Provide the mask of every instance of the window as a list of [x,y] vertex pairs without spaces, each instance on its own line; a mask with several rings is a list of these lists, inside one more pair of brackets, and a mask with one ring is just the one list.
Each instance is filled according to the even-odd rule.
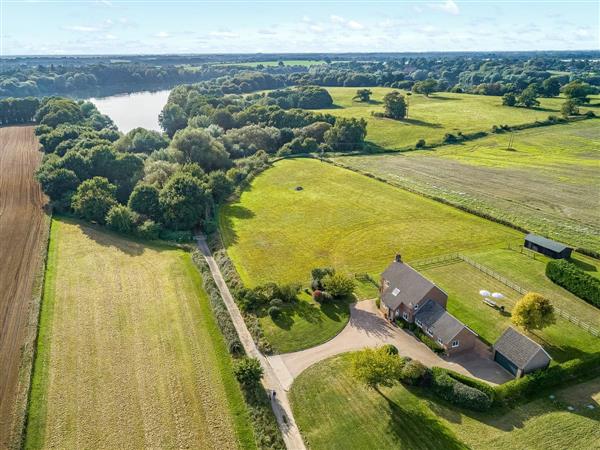
[[416,304],[414,307],[415,312],[417,309],[418,311],[419,305],[419,304]]
[[426,333],[430,336],[433,336],[433,330],[431,328],[427,328],[429,329],[426,329]]
[[400,292],[401,291],[397,288],[394,288],[393,292],[392,290],[392,295],[397,296]]
[[403,312],[403,316],[402,314],[404,320],[408,320],[408,314],[405,312]]
[[459,342],[458,340],[454,340],[451,345],[453,349],[454,348],[459,347]]
[[417,319],[415,322],[417,326],[422,327],[422,323],[421,321]]
[[438,337],[437,342],[439,345],[443,345],[443,343],[441,339],[439,338]]

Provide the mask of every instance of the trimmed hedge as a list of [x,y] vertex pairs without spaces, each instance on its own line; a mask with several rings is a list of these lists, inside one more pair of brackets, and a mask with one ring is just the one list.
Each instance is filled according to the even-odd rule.
[[453,371],[448,369],[440,369],[445,371],[450,377],[468,386],[479,390],[486,394],[490,399],[492,401],[494,401],[496,394],[494,387],[480,380],[469,377]]
[[549,262],[546,267],[546,276],[555,283],[564,288],[589,303],[600,308],[600,280],[590,275],[568,261],[562,260],[553,260]]
[[575,359],[527,375],[519,379],[516,379],[495,387],[496,395],[496,401],[503,404],[510,405],[522,400],[526,400],[549,388],[562,387],[567,384],[571,384],[583,381],[600,376],[600,352],[584,359]]
[[492,399],[484,392],[476,388],[467,385],[451,377],[447,371],[438,367],[433,367],[432,372],[433,376],[432,381],[432,386],[433,390],[438,396],[447,401],[458,406],[477,411],[484,411],[490,408],[492,404]]

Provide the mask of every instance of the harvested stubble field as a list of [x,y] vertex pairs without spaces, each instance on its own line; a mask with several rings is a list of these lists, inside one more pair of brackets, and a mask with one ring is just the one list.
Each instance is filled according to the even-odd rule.
[[[445,134],[461,132],[465,134],[482,131],[489,131],[493,125],[519,125],[547,119],[549,115],[559,115],[564,98],[540,98],[540,108],[532,109],[503,106],[501,97],[441,92],[427,97],[420,94],[412,94],[409,98],[409,110],[407,119],[401,120],[373,117],[371,112],[383,112],[383,97],[388,93],[399,89],[379,87],[368,88],[374,92],[369,103],[358,102],[353,100],[358,88],[340,87],[327,88],[334,101],[334,108],[315,110],[319,112],[328,113],[342,117],[364,118],[367,122],[367,140],[379,147],[394,150],[413,148],[419,139],[425,139],[428,144],[440,144]],[[597,106],[597,100],[593,99],[594,105]],[[583,107],[582,112],[586,111],[588,107]]]
[[162,448],[187,448],[216,449],[255,448],[253,434],[241,393],[232,372],[231,360],[213,316],[199,276],[188,253],[174,248],[135,242],[72,220],[53,220],[43,302],[25,448]]
[[514,133],[512,150],[507,150],[510,134],[493,135],[460,145],[449,145],[426,151],[416,151],[393,155],[378,155],[335,158],[342,164],[388,180],[400,186],[505,220],[530,230],[573,245],[600,251],[600,217],[597,212],[600,205],[600,153],[598,145],[600,141],[600,121],[594,119],[579,122],[532,129]]
[[38,303],[35,299],[36,275],[40,272],[48,231],[48,220],[43,208],[46,200],[38,184],[33,177],[34,172],[41,160],[42,155],[32,126],[0,128],[0,371],[0,448],[8,447],[19,436],[19,419],[24,411],[24,402],[28,385],[27,364],[30,360],[32,342],[35,338],[36,326],[35,322]]

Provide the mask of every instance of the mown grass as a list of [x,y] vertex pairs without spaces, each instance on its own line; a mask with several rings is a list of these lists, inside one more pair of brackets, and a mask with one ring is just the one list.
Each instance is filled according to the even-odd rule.
[[[332,266],[346,274],[368,273],[376,280],[398,251],[408,260],[468,249],[497,247],[520,238],[521,234],[508,228],[346,170],[314,160],[302,159],[281,161],[255,179],[237,202],[224,206],[219,215],[220,228],[227,251],[244,283],[250,287],[267,282],[298,282],[308,286],[312,267]],[[261,319],[268,339],[278,341],[289,351],[308,346],[303,339],[314,344],[335,334],[343,321],[331,321],[326,312],[311,307],[308,318],[297,312],[292,317],[299,339],[286,332],[285,325],[273,323],[269,317]],[[376,297],[376,287],[369,283],[360,283],[357,293],[360,298]],[[304,190],[296,191],[296,186],[302,186]],[[283,342],[291,337],[290,345]]]
[[131,241],[88,225],[67,219],[54,219],[52,226],[37,351],[29,409],[25,448],[169,448],[190,446],[205,448],[255,448],[254,437],[242,396],[232,372],[231,360],[212,313],[198,273],[189,254],[174,248]]
[[[484,413],[466,412],[439,401],[422,389],[407,389],[399,384],[391,388],[382,388],[380,393],[366,388],[351,377],[349,355],[342,355],[319,363],[301,374],[291,387],[291,400],[296,420],[311,449],[441,449],[470,448],[474,450],[512,449],[517,450],[525,448],[533,450],[586,449],[596,448],[600,438],[600,429],[597,425],[600,418],[600,379],[557,391],[555,400],[540,398],[512,409],[497,409]],[[572,413],[566,409],[569,404],[576,408]],[[594,411],[587,408],[588,404],[596,405]]]
[[330,109],[322,109],[317,111],[344,117],[363,118],[367,120],[367,140],[380,147],[387,149],[402,149],[415,146],[419,139],[425,139],[428,144],[440,144],[445,133],[455,133],[460,131],[465,134],[480,131],[489,131],[493,125],[518,125],[547,119],[548,115],[560,115],[560,108],[564,100],[560,98],[540,99],[540,107],[536,109],[519,108],[503,106],[500,97],[449,93],[445,92],[433,94],[429,97],[419,94],[412,94],[409,98],[409,107],[408,118],[402,121],[372,117],[371,112],[383,112],[383,98],[385,94],[398,89],[379,87],[368,88],[373,92],[370,103],[357,102],[353,100],[358,88],[340,87],[327,88],[333,98],[335,107]]
[[[486,274],[464,262],[460,262],[421,270],[421,272],[447,292],[449,296],[447,310],[478,333],[480,337],[490,345],[495,342],[511,323],[510,312],[522,295]],[[533,331],[529,335],[543,346],[558,363],[572,359],[586,356],[586,354],[600,352],[600,340],[586,331],[563,318],[557,316],[556,323],[542,330]],[[495,301],[505,307],[505,312],[501,312],[483,303],[483,298],[478,292],[483,289],[502,293],[505,298]],[[556,300],[557,296],[549,296],[554,304],[560,304],[562,308],[573,307],[566,310],[572,313],[573,309],[585,304],[581,299],[562,297],[560,302]],[[600,311],[589,310],[586,319],[600,320]],[[544,291],[555,293],[561,288]],[[525,263],[520,267],[526,267]]]
[[[432,150],[416,151],[393,155],[374,155],[367,157],[342,157],[335,160],[353,168],[370,173],[412,190],[513,223],[524,228],[573,245],[600,251],[600,217],[597,213],[599,176],[598,165],[600,133],[599,120],[594,119],[526,130],[518,132],[492,135],[460,145],[441,146]],[[512,138],[512,150],[506,149]]]
[[349,304],[356,300],[352,297],[321,305],[314,301],[311,296],[303,292],[296,303],[283,305],[281,316],[273,320],[266,313],[259,319],[263,329],[276,353],[285,353],[310,348],[326,341],[340,332],[345,326],[349,319]]

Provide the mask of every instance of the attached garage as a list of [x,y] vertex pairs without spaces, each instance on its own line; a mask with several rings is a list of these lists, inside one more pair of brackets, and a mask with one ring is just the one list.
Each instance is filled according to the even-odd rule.
[[499,365],[518,378],[530,372],[547,368],[551,360],[549,354],[537,343],[528,337],[522,334],[510,326],[496,342],[493,347],[493,358]]

